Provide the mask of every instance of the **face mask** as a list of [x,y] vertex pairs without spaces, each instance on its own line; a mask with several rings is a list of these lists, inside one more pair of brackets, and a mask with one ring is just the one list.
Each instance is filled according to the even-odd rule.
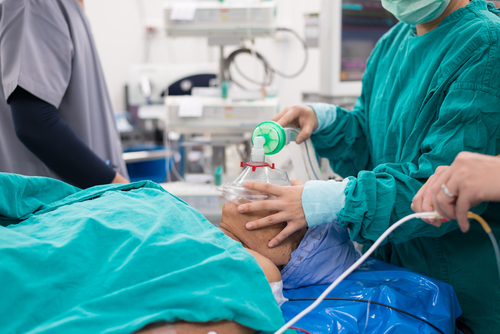
[[396,17],[400,21],[410,24],[419,24],[432,21],[438,18],[445,10],[449,4],[451,0],[382,0],[382,6]]

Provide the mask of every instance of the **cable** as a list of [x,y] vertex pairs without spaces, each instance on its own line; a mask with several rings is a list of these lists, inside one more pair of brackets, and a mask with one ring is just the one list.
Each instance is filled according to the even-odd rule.
[[230,70],[230,66],[234,63],[236,66],[235,59],[238,55],[246,53],[254,56],[262,62],[264,67],[265,76],[263,82],[259,82],[252,79],[242,73],[238,70],[239,74],[246,80],[253,83],[263,86],[267,86],[271,84],[274,79],[274,74],[267,60],[259,53],[246,48],[242,48],[234,51],[224,60],[224,67],[223,69],[225,78],[231,81],[236,83],[239,87],[245,88],[233,79]]
[[[257,61],[258,59],[255,53],[255,47],[252,35],[251,24],[252,20],[251,19],[251,10],[249,6],[248,5],[246,9],[247,21],[247,37],[251,44],[251,48],[250,49],[252,54],[255,58]],[[257,65],[258,64],[254,65],[257,66]],[[257,68],[256,66],[255,69]]]
[[[262,86],[266,86],[271,85],[274,79],[274,73],[285,78],[294,78],[300,75],[306,68],[309,58],[309,50],[306,41],[299,36],[298,33],[291,29],[281,27],[283,28],[277,28],[276,31],[285,31],[291,33],[302,43],[305,54],[304,61],[300,69],[296,73],[290,74],[286,74],[277,70],[270,65],[266,58],[254,50],[254,47],[237,49],[230,54],[224,61],[223,71],[225,78],[233,82],[245,90],[245,87],[233,79],[230,72],[230,68],[233,64],[239,74],[246,80],[252,83]],[[257,81],[244,74],[235,62],[235,58],[239,55],[244,53],[249,54],[262,62],[264,67],[264,78],[262,82]],[[252,39],[251,41],[253,46]]]
[[[274,80],[274,76],[271,72],[267,71],[266,62],[265,64],[263,60],[264,66],[264,78],[262,82],[257,81],[245,75],[236,62],[237,61],[233,61],[232,65],[233,64],[236,70],[240,76],[241,76],[246,80],[257,85],[264,86],[270,85]],[[261,58],[257,57],[256,53],[257,52],[252,49],[250,49],[252,55],[258,60]]]
[[497,262],[497,266],[499,273],[499,280],[500,278],[500,253],[497,241],[490,227],[482,217],[474,213],[468,211],[467,216],[468,218],[473,219],[480,223],[485,231],[488,235],[492,243],[494,249]]
[[312,334],[312,333],[305,330],[301,328],[297,327],[290,327],[290,329],[297,330],[304,333],[308,334]]
[[[382,306],[393,310],[414,318],[423,322],[430,326],[439,332],[439,333],[444,334],[444,332],[434,325],[426,320],[410,313],[406,311],[396,308],[392,306],[377,302],[372,301],[368,301],[360,299],[342,298],[325,298],[324,300],[346,301],[350,301],[366,303]],[[297,299],[289,299],[289,301],[309,301],[316,300],[313,298],[301,298]]]
[[[316,172],[313,166],[312,161],[309,150],[307,144],[306,140],[304,143],[306,149],[307,159],[308,157],[309,166],[314,175],[316,179],[316,180],[320,180],[320,179],[316,173]],[[291,132],[292,131],[298,134],[300,133],[297,129],[293,128],[291,128]],[[309,138],[308,140],[310,140]]]
[[388,237],[393,231],[401,225],[410,220],[416,218],[436,218],[441,219],[442,217],[436,212],[426,212],[422,213],[417,213],[409,215],[401,219],[386,230],[368,250],[365,254],[358,259],[353,265],[335,280],[320,296],[317,300],[304,310],[292,319],[274,334],[282,334],[287,329],[319,305],[334,288],[358,267],[371,255],[384,239]]
[[[417,218],[424,219],[422,218],[435,219],[444,219],[438,212],[422,212],[409,215],[401,219],[387,229],[375,242],[367,251],[364,255],[359,258],[353,265],[335,280],[312,304],[292,319],[274,334],[282,334],[287,329],[319,305],[334,288],[358,267],[373,253],[383,240],[389,236],[394,230],[409,220]],[[493,234],[490,227],[483,218],[478,215],[468,211],[468,218],[474,219],[480,223],[485,231],[489,236],[495,250],[495,254],[500,277],[500,253],[498,249],[498,245],[496,239]]]
[[309,50],[306,41],[299,36],[298,33],[291,29],[287,28],[280,27],[275,30],[280,31],[286,31],[291,33],[302,43],[305,53],[305,58],[303,64],[299,70],[295,73],[290,75],[286,74],[283,73],[272,68],[272,71],[277,74],[285,78],[294,78],[300,75],[305,69],[307,65],[309,57]]
[[317,175],[314,168],[313,167],[312,162],[308,148],[307,144],[305,141],[304,144],[305,145],[308,158],[310,167],[313,173],[317,180],[321,180],[320,179]]
[[[167,167],[166,165],[167,171],[167,181],[171,183],[171,171],[176,176],[179,181],[181,181],[185,182],[185,180],[178,172],[175,166],[175,158],[173,159],[171,168],[169,168],[169,158],[167,158]],[[164,131],[164,145],[168,153],[169,152],[170,152],[172,147],[170,143],[170,139],[168,137],[168,131]]]

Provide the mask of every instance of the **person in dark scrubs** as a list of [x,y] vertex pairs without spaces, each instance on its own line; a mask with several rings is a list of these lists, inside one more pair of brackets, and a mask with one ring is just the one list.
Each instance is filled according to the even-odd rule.
[[83,0],[0,0],[0,172],[16,173],[32,176],[46,176],[63,180],[81,188],[85,188],[100,184],[128,182],[128,176],[122,156],[122,148],[114,120],[113,110],[89,24],[83,10]]

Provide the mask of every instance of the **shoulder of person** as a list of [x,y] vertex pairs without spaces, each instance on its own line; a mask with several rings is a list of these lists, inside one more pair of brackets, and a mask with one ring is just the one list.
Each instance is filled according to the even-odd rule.
[[485,9],[471,9],[471,14],[466,16],[467,21],[461,26],[457,34],[465,36],[469,35],[473,38],[482,40],[483,43],[494,45],[498,44],[500,39],[500,9],[495,9],[492,4]]

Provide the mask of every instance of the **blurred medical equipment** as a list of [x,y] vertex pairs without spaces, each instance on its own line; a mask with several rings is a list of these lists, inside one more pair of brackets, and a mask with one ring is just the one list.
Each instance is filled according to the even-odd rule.
[[[164,95],[182,95],[191,94],[192,90],[201,87],[215,86],[218,67],[216,63],[170,64],[159,64],[137,64],[130,67],[128,82],[126,88],[126,103],[128,112],[117,115],[120,135],[125,152],[123,157],[127,164],[127,169],[132,180],[148,179],[157,182],[165,182],[165,177],[173,168],[173,157],[175,153],[170,147],[165,147],[163,136],[164,122],[160,119],[164,118]],[[155,116],[160,113],[160,118]]]
[[306,44],[309,48],[315,48],[319,47],[320,26],[319,25],[319,13],[308,13],[304,15],[305,24],[305,28],[304,32]]
[[[133,150],[137,146],[145,145],[158,146],[163,145],[163,131],[164,125],[153,116],[164,113],[164,100],[166,95],[184,95],[191,94],[192,90],[198,87],[205,87],[216,86],[216,79],[218,68],[217,63],[209,63],[167,64],[157,63],[159,64],[135,64],[129,68],[128,81],[125,88],[127,113],[119,116],[119,130],[123,148]],[[128,155],[123,157],[127,159]]]
[[[165,6],[165,26],[168,35],[173,37],[186,36],[201,36],[218,39],[219,38],[234,38],[238,44],[240,39],[248,37],[249,29],[252,37],[271,36],[274,32],[275,27],[276,5],[273,1],[256,1],[252,0],[240,1],[235,1],[227,0],[225,1],[206,1],[176,2],[170,3]],[[248,19],[253,17],[253,21]]]
[[[187,37],[207,37],[208,45],[218,47],[220,51],[219,63],[208,66],[193,66],[189,69],[190,64],[160,65],[142,65],[132,68],[128,88],[128,103],[131,116],[141,126],[140,131],[131,131],[129,144],[137,144],[141,137],[163,147],[173,157],[174,163],[167,165],[167,181],[181,181],[182,187],[165,184],[165,188],[184,199],[207,216],[211,216],[210,221],[218,223],[217,219],[204,203],[212,203],[220,213],[222,205],[219,199],[214,197],[214,189],[228,180],[234,180],[240,172],[240,161],[249,162],[250,152],[250,134],[259,123],[274,116],[280,110],[277,87],[272,86],[276,74],[289,79],[295,77],[305,69],[308,61],[308,50],[305,41],[294,31],[276,26],[276,3],[272,1],[238,0],[220,1],[172,1],[164,7],[163,19],[167,36],[178,38]],[[254,38],[271,37],[278,33],[292,33],[304,47],[304,60],[300,68],[294,73],[285,73],[273,67],[267,59],[254,48]],[[255,61],[263,66],[263,79],[244,73],[236,61],[239,55],[251,55]],[[311,169],[298,161],[300,179],[305,181],[310,178],[305,174]],[[228,46],[239,46],[226,57],[224,48]],[[300,160],[297,156],[304,147],[297,147],[292,160]],[[284,166],[288,168],[296,163],[286,159]],[[199,183],[211,183],[202,189]],[[194,199],[193,193],[200,195]]]
[[212,134],[226,135],[237,135],[240,139],[244,132],[251,132],[260,121],[273,116],[278,112],[279,103],[277,98],[245,100],[235,100],[231,98],[224,99],[220,97],[211,97],[192,95],[190,96],[170,96],[166,98],[166,104],[167,110],[166,115],[162,117],[165,121],[168,130],[184,134],[204,133],[208,132]]
[[147,104],[163,104],[166,95],[190,95],[193,88],[200,87],[214,87],[217,85],[216,78],[218,71],[218,63],[184,63],[174,64],[156,63],[154,64],[136,64],[130,67],[128,75],[128,80],[127,105],[134,107],[138,107]]
[[321,7],[319,30],[320,66],[320,92],[303,92],[303,100],[309,102],[322,102],[331,103],[343,106],[352,106],[357,98],[361,93],[361,82],[366,66],[367,60],[377,41],[393,26],[398,22],[392,15],[384,9],[379,1],[363,0],[322,0]]
[[[346,271],[321,294],[316,301],[300,313],[274,334],[281,334],[316,307],[325,299],[332,290],[367,259],[377,248],[383,240],[389,236],[394,230],[403,224],[413,219],[444,219],[438,212],[423,212],[409,215],[401,219],[395,223],[383,233],[371,247]],[[477,220],[481,225],[490,238],[493,246],[500,278],[500,253],[496,239],[489,226],[483,218],[476,214],[469,212],[468,214],[468,218]]]
[[[142,119],[158,120],[165,125],[165,144],[167,148],[177,146],[181,157],[179,164],[174,164],[167,181],[179,180],[188,182],[184,187],[191,187],[190,182],[213,182],[219,185],[237,177],[239,170],[239,161],[249,161],[250,151],[249,135],[259,123],[272,117],[279,112],[279,102],[276,88],[272,86],[275,74],[285,77],[295,77],[303,71],[308,61],[307,47],[299,35],[289,29],[276,27],[276,3],[272,1],[227,1],[170,2],[164,9],[164,21],[167,35],[173,37],[207,37],[209,46],[219,46],[220,56],[216,87],[196,87],[184,96],[166,94],[165,101],[166,112],[159,109],[141,108],[139,114]],[[254,49],[254,38],[273,37],[278,32],[291,32],[304,45],[305,57],[302,66],[296,73],[284,73],[272,67],[265,57]],[[245,54],[253,56],[264,67],[264,78],[261,80],[244,74],[235,61],[238,56]],[[224,47],[234,45],[240,47],[226,57]],[[237,79],[259,86],[255,89],[250,89]],[[236,76],[232,73],[234,69],[240,73]]]
[[[263,87],[271,85],[275,74],[288,78],[296,77],[304,70],[308,60],[308,48],[306,42],[294,31],[290,29],[276,26],[276,5],[274,1],[239,0],[235,1],[218,1],[174,2],[166,5],[164,16],[167,35],[174,37],[192,37],[201,36],[208,37],[208,45],[220,47],[220,63],[219,84],[221,96],[226,97],[230,83],[234,83],[241,88],[247,90],[244,86],[232,78],[230,70],[232,64],[245,80]],[[305,52],[305,58],[302,66],[295,74],[285,74],[273,68],[267,60],[254,49],[253,45],[255,37],[273,37],[275,32],[291,32],[303,45]],[[264,65],[265,77],[262,82],[248,77],[240,70],[234,61],[239,54],[249,54],[253,56]],[[230,45],[242,45],[243,40],[243,47],[234,51],[226,59],[224,55],[224,47]],[[250,46],[245,45],[245,41],[249,42]]]

